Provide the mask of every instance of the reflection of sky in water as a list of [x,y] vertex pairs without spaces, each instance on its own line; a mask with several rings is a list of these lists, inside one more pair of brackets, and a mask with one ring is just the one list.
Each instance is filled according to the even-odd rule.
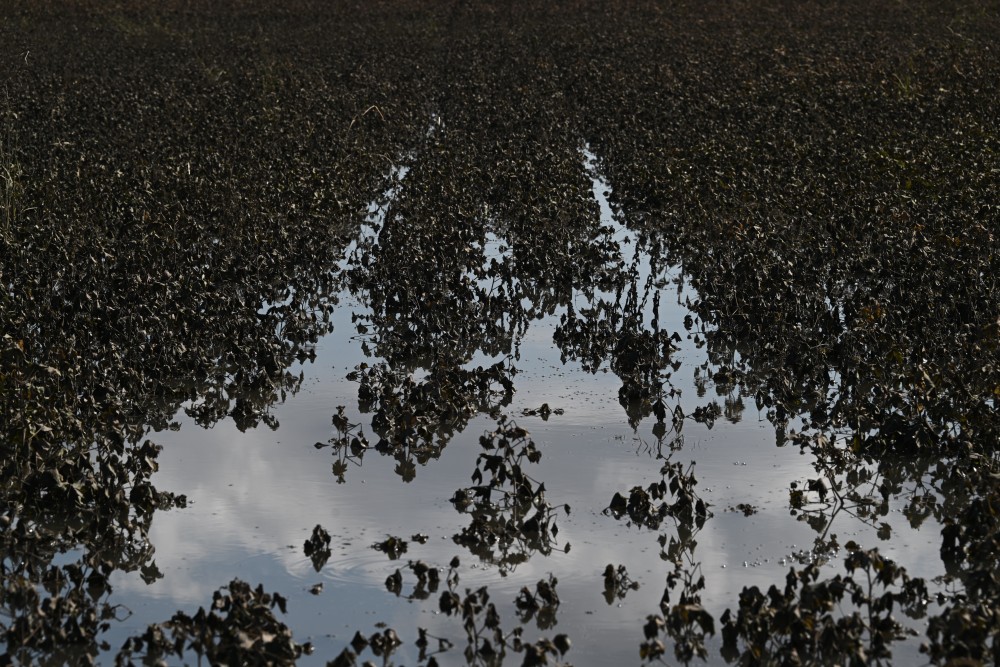
[[[543,632],[529,624],[526,639],[567,631],[574,643],[567,658],[576,665],[601,664],[623,655],[636,657],[646,615],[656,613],[670,567],[659,559],[658,534],[673,531],[669,518],[659,532],[632,528],[601,513],[615,492],[658,481],[661,463],[652,453],[651,419],[632,431],[618,402],[619,379],[610,372],[585,373],[574,363],[562,365],[551,338],[559,315],[533,322],[520,346],[515,397],[509,409],[537,442],[544,458],[529,474],[545,483],[550,502],[572,506],[570,516],[559,515],[558,543],[571,543],[570,552],[534,557],[504,578],[449,539],[469,523],[448,501],[455,489],[468,484],[479,451],[478,436],[494,423],[478,417],[407,485],[393,472],[395,461],[370,450],[361,468],[350,466],[345,485],[335,483],[330,452],[312,447],[332,436],[330,417],[340,404],[357,420],[357,385],[343,379],[364,358],[351,321],[352,298],[345,298],[334,316],[335,332],[319,343],[315,363],[306,365],[302,392],[274,410],[281,427],[240,433],[229,420],[206,431],[183,419],[181,431],[152,434],[164,447],[155,481],[159,488],[188,495],[189,508],[155,514],[151,537],[163,579],[148,587],[136,575],[117,575],[114,588],[134,614],[126,630],[168,618],[177,607],[190,611],[210,602],[211,592],[236,576],[289,597],[288,622],[298,640],[316,643],[315,663],[331,660],[357,629],[369,634],[380,620],[395,628],[404,640],[402,661],[412,663],[416,625],[456,641],[462,639],[461,621],[437,615],[437,593],[421,603],[398,600],[384,588],[385,578],[412,558],[444,567],[455,554],[462,559],[460,589],[487,584],[508,631],[518,624],[511,603],[519,589],[553,573],[563,602],[556,628]],[[791,447],[775,448],[773,428],[749,404],[739,424],[719,419],[712,430],[689,420],[684,427],[684,448],[672,457],[685,464],[694,459],[699,492],[715,514],[697,536],[695,555],[707,580],[702,602],[716,616],[736,604],[742,586],[783,584],[792,553],[811,547],[816,532],[789,516],[788,483],[814,476],[810,457]],[[896,507],[887,519],[895,531],[890,542],[879,542],[872,530],[843,512],[829,531],[901,561],[914,577],[939,575],[938,530],[931,522],[914,532]],[[661,306],[661,325],[685,338],[676,357],[693,366],[705,357],[685,336],[681,323],[686,313],[669,285]],[[602,573],[606,564],[623,564],[642,587],[610,606],[604,601]],[[321,572],[316,574],[301,547],[317,523],[331,532],[333,556]],[[425,545],[412,542],[398,563],[369,546],[391,534],[407,539],[419,532],[431,537]],[[607,186],[595,176],[595,192],[605,222],[634,249],[636,237],[615,219],[603,193]],[[711,397],[698,399],[688,367],[673,376],[687,414]],[[549,419],[517,416],[544,403],[566,411]],[[729,509],[746,502],[760,509],[750,517]],[[404,570],[403,596],[411,593],[416,577]],[[444,660],[460,662],[461,642]],[[324,592],[314,597],[306,589],[324,581]],[[407,174],[398,169],[387,198]],[[842,573],[840,554],[828,574]],[[593,156],[585,152],[586,165],[593,175]],[[503,241],[491,236],[487,244],[499,247]],[[711,661],[721,661],[713,647]]]

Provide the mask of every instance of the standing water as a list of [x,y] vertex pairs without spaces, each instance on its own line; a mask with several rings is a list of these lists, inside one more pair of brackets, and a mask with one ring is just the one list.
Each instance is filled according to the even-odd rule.
[[[461,647],[465,640],[460,621],[439,611],[439,591],[428,591],[406,565],[421,561],[445,574],[449,563],[458,556],[459,591],[486,586],[507,628],[523,624],[525,639],[565,633],[572,639],[574,665],[602,665],[638,653],[648,616],[660,614],[669,576],[705,577],[700,603],[716,618],[735,604],[742,587],[782,585],[789,568],[840,557],[812,551],[816,535],[866,544],[874,543],[875,529],[844,508],[820,526],[790,515],[790,485],[815,477],[813,455],[776,447],[775,428],[756,408],[744,406],[739,386],[715,385],[704,342],[686,305],[698,297],[681,271],[613,209],[597,157],[584,146],[581,167],[592,184],[602,246],[616,251],[603,259],[609,279],[573,285],[572,298],[545,312],[526,296],[511,307],[533,313],[527,324],[514,326],[508,351],[476,349],[458,368],[473,373],[499,363],[513,381],[511,394],[482,413],[443,416],[433,453],[421,458],[380,446],[370,397],[359,398],[359,380],[385,360],[377,356],[382,333],[373,326],[368,294],[345,289],[333,314],[333,331],[317,343],[314,360],[300,364],[301,389],[273,408],[272,426],[241,430],[229,419],[205,430],[181,416],[178,429],[154,435],[164,447],[155,484],[187,496],[187,508],[156,514],[150,536],[161,577],[147,585],[135,574],[117,574],[112,583],[133,614],[119,631],[132,634],[179,608],[195,608],[234,576],[282,592],[288,599],[287,621],[298,641],[311,641],[316,665],[339,653],[359,630],[366,635],[388,625],[405,639],[422,628]],[[471,486],[483,433],[496,431],[500,414],[527,431],[542,457],[525,471],[544,487],[545,498],[556,508],[552,540],[543,551],[526,546],[516,559],[491,558],[466,549],[459,539],[470,520],[452,501],[456,490]],[[627,354],[617,361],[571,347],[573,326],[669,343],[668,356],[660,359],[658,396],[638,396],[630,382]],[[663,466],[674,464],[707,508],[707,518],[692,531],[667,515],[653,524],[613,503],[664,478]],[[395,208],[412,168],[400,165],[391,171],[385,192],[370,204],[360,236],[348,247],[337,271],[350,272],[373,261],[388,224],[408,224]],[[912,565],[911,574],[932,577],[937,529],[912,530],[894,514],[886,518],[898,537],[884,553]],[[514,243],[497,223],[480,241],[481,266],[468,268],[466,279],[485,293],[493,289],[488,267],[512,265]],[[523,620],[513,603],[519,592],[552,575],[561,603],[555,615]],[[436,369],[419,360],[387,366],[399,375],[394,392],[433,385]],[[339,409],[366,444],[355,452],[333,446],[339,434],[330,421]],[[318,525],[330,534],[329,559],[314,563],[303,547]],[[416,660],[415,648],[408,641],[399,649],[400,661]],[[667,553],[674,539],[686,546],[678,553]],[[707,636],[708,646],[719,647],[719,636]],[[620,578],[606,580],[608,565]],[[525,292],[512,280],[509,293]]]

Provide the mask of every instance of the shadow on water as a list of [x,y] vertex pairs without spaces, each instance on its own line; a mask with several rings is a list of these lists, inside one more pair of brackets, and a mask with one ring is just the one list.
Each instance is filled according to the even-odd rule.
[[0,622],[9,663],[207,661],[232,664],[350,663],[361,656],[434,664],[438,653],[474,664],[607,661],[638,648],[642,661],[863,664],[901,659],[997,661],[996,486],[998,307],[995,207],[981,196],[996,185],[996,55],[982,45],[996,24],[963,4],[940,35],[930,5],[890,19],[857,2],[833,13],[814,7],[787,8],[801,23],[733,5],[708,12],[641,2],[627,18],[596,2],[569,7],[372,5],[346,23],[338,8],[146,8],[125,3],[61,16],[23,7],[0,31],[3,55],[0,397],[3,482]]

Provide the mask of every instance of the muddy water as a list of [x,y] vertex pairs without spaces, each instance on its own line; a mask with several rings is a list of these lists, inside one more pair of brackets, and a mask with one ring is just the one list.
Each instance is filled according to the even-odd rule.
[[[880,542],[875,529],[844,506],[818,532],[789,510],[789,486],[815,476],[812,454],[776,445],[775,429],[751,403],[717,418],[712,427],[687,419],[678,437],[656,438],[652,416],[632,424],[618,397],[621,380],[607,367],[585,370],[579,362],[565,360],[554,340],[565,308],[535,320],[516,338],[512,365],[517,369],[513,399],[502,410],[528,431],[543,455],[530,474],[544,483],[549,501],[572,508],[559,516],[556,549],[505,570],[476,557],[451,539],[469,522],[448,500],[456,489],[468,485],[479,453],[478,437],[497,423],[486,415],[476,416],[406,482],[393,458],[368,450],[361,462],[350,462],[342,484],[331,471],[331,451],[313,446],[332,437],[331,416],[340,405],[375,443],[369,416],[359,406],[358,385],[347,377],[363,364],[374,365],[368,330],[356,323],[370,312],[363,296],[345,291],[334,315],[334,332],[317,343],[315,360],[292,370],[303,374],[302,389],[272,410],[279,426],[242,432],[228,419],[205,431],[181,415],[178,429],[152,435],[164,447],[155,485],[188,496],[188,508],[156,514],[150,536],[162,578],[147,586],[136,574],[118,574],[112,585],[133,616],[114,631],[130,635],[182,608],[195,609],[235,576],[289,597],[287,621],[298,641],[311,641],[318,650],[303,662],[321,664],[338,654],[358,629],[367,635],[385,623],[403,638],[399,662],[415,662],[414,639],[420,626],[457,644],[445,661],[460,660],[465,637],[459,620],[439,614],[436,592],[422,600],[411,575],[398,596],[386,589],[386,579],[411,559],[443,568],[458,555],[461,590],[487,585],[507,630],[519,624],[512,603],[519,590],[553,574],[562,603],[553,628],[525,624],[526,639],[566,632],[574,643],[568,659],[578,665],[599,665],[638,655],[644,621],[657,610],[671,565],[663,561],[658,536],[675,530],[669,519],[657,532],[633,526],[604,512],[615,493],[659,480],[663,459],[694,465],[698,493],[713,514],[698,533],[690,567],[705,575],[704,606],[716,617],[735,604],[743,586],[781,584],[789,568],[817,557],[810,552],[817,535],[878,547],[914,575],[929,578],[942,573],[938,557],[939,527],[930,520],[914,531],[894,506],[888,517],[894,539]],[[634,288],[648,326],[680,334],[673,360],[681,363],[669,380],[686,415],[712,400],[738,405],[739,393],[715,396],[703,344],[685,328],[686,303],[696,297],[680,269],[650,256],[642,238],[613,211],[593,154],[584,145],[580,158],[591,179],[603,226],[621,248],[620,266],[635,268]],[[367,227],[346,251],[341,270],[359,259],[358,248],[377,238],[409,170],[394,167],[387,190],[368,209]],[[317,572],[302,547],[317,524],[332,535],[332,558]],[[606,600],[602,575],[607,564],[623,565],[639,588]],[[393,535],[408,541],[408,550],[396,561],[371,546]],[[508,240],[490,232],[484,248],[487,259],[504,260]],[[579,312],[614,294],[578,292],[572,307]],[[500,361],[479,351],[466,368]],[[722,662],[717,637],[710,646],[710,663]],[[896,656],[914,655],[913,644],[896,647]],[[411,375],[419,381],[429,369],[414,368]],[[543,418],[537,410],[545,404],[554,412]],[[662,299],[654,312],[651,298],[656,291]],[[427,535],[425,544],[410,538]]]

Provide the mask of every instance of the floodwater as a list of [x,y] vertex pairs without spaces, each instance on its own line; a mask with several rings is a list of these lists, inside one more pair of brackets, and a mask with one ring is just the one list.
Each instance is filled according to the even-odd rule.
[[[261,650],[312,665],[349,661],[432,666],[420,639],[427,634],[451,645],[434,663],[497,665],[458,610],[497,627],[508,664],[532,663],[532,654],[580,666],[628,662],[998,663],[1000,504],[1000,258],[993,192],[1000,165],[996,96],[998,14],[925,2],[894,13],[874,3],[627,3],[364,3],[54,3],[11,4],[13,20],[0,22],[0,127],[0,438],[2,453],[0,625],[9,663],[241,662],[198,645],[198,637],[259,663]],[[530,616],[531,592],[555,585],[560,603]],[[351,640],[382,634],[402,640],[388,657]]]
[[[464,634],[460,619],[439,613],[436,592],[421,600],[405,562],[421,560],[443,570],[458,556],[459,592],[486,585],[506,631],[520,624],[512,601],[520,589],[552,574],[561,600],[553,628],[524,623],[526,640],[565,632],[574,644],[565,658],[576,665],[598,665],[638,658],[646,616],[657,613],[672,565],[662,559],[658,537],[677,530],[669,516],[656,532],[605,513],[614,494],[658,481],[664,458],[694,467],[697,492],[711,510],[686,567],[705,575],[702,603],[715,617],[736,606],[742,587],[781,585],[789,569],[809,559],[818,532],[790,509],[789,486],[817,476],[811,452],[776,445],[775,428],[748,399],[743,410],[728,411],[711,426],[685,419],[680,439],[657,440],[651,415],[632,425],[619,399],[620,378],[606,366],[588,372],[579,361],[565,360],[555,338],[565,307],[531,321],[515,338],[514,394],[502,411],[528,431],[543,457],[528,473],[544,485],[549,503],[570,506],[569,514],[558,511],[555,548],[507,569],[482,560],[452,540],[470,521],[449,502],[456,489],[468,486],[480,451],[479,436],[496,428],[496,419],[480,413],[452,436],[438,456],[417,464],[413,478],[404,482],[397,459],[369,449],[358,464],[349,461],[343,483],[337,482],[330,447],[316,448],[334,435],[331,419],[339,405],[375,444],[371,418],[359,405],[358,384],[347,377],[362,364],[376,365],[366,329],[357,323],[371,312],[364,296],[345,290],[333,317],[334,331],[317,343],[315,359],[291,370],[304,376],[300,390],[272,409],[279,426],[240,431],[230,418],[204,430],[181,413],[175,430],[149,434],[163,448],[154,485],[188,497],[188,507],[155,514],[150,536],[161,577],[147,586],[136,573],[117,573],[112,582],[118,600],[133,613],[115,632],[130,635],[178,610],[207,605],[213,591],[236,577],[288,597],[287,622],[299,642],[312,641],[317,651],[302,664],[322,664],[336,656],[358,630],[367,635],[386,625],[395,629],[404,642],[396,654],[397,663],[415,663],[417,627],[456,644],[439,658],[447,664],[463,661]],[[685,327],[686,301],[696,296],[677,267],[653,269],[641,239],[612,210],[592,154],[585,146],[580,157],[590,177],[603,224],[619,245],[622,266],[637,266],[635,285],[662,295],[655,315],[659,328],[679,334],[671,385],[686,416],[711,400],[736,404],[740,395],[715,396],[705,349]],[[895,506],[883,520],[892,527],[892,540],[880,541],[875,528],[842,507],[821,532],[880,551],[906,567],[911,576],[933,577],[943,572],[938,555],[940,527],[930,519],[915,531]],[[397,167],[385,194],[369,207],[368,227],[358,239],[377,239],[394,196],[406,185],[407,167]],[[332,556],[318,572],[302,547],[317,524],[330,532]],[[639,588],[606,600],[602,574],[608,564],[624,566]],[[392,535],[409,542],[398,561],[372,547]],[[484,250],[488,259],[504,258],[505,238],[491,231]],[[905,662],[915,658],[916,644],[895,644],[894,655]],[[403,588],[398,595],[387,589],[386,578],[403,567]],[[463,366],[469,368],[503,360],[479,352]],[[722,663],[718,635],[710,640],[708,663]],[[351,244],[339,268],[349,268],[360,244]],[[578,311],[593,305],[581,290],[573,306]],[[844,553],[833,554],[829,574],[839,573]],[[650,327],[654,313],[651,301],[641,310]],[[410,374],[418,382],[429,370],[417,367]],[[537,411],[545,404],[553,411],[544,418]],[[597,291],[592,299],[615,298]]]

